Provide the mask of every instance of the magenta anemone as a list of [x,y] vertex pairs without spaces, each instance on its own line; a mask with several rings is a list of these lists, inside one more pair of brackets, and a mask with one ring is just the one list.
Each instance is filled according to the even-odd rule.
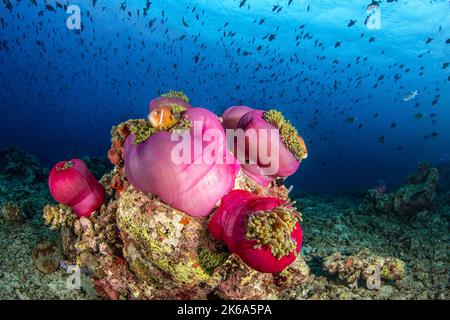
[[207,216],[223,196],[234,187],[235,179],[240,166],[226,147],[225,133],[216,115],[205,109],[199,108],[189,108],[181,112],[179,122],[167,131],[155,130],[151,127],[149,136],[144,139],[139,139],[140,143],[135,143],[141,131],[137,130],[127,138],[124,148],[124,168],[126,177],[132,186],[137,190],[154,194],[160,197],[162,201],[192,216]]
[[250,192],[242,190],[233,190],[223,198],[219,207],[212,217],[209,223],[209,229],[212,235],[216,240],[223,241],[233,253],[237,255],[250,267],[260,272],[271,273],[279,273],[294,262],[301,248],[302,242],[302,230],[299,223],[300,215],[290,204],[280,198],[270,197],[254,196]]
[[73,160],[59,162],[53,167],[49,175],[48,183],[50,192],[53,198],[58,202],[66,205],[72,208],[79,217],[88,217],[101,206],[105,196],[105,189],[96,179],[82,160],[78,159],[71,159]]
[[[245,136],[245,144],[243,139],[235,138],[233,151],[240,162],[245,173],[251,178],[263,186],[267,186],[275,179],[279,177],[286,177],[290,176],[296,172],[302,160],[307,157],[307,150],[303,139],[289,121],[285,120],[283,116],[279,111],[273,110],[266,111],[260,110],[254,110],[246,111],[250,107],[242,106],[228,108],[223,115],[224,122],[224,127],[233,129],[234,126],[237,134],[242,129]],[[278,134],[275,141],[272,139],[271,130],[276,130]],[[256,152],[250,152],[251,148],[255,148]],[[262,159],[265,155],[268,159]]]

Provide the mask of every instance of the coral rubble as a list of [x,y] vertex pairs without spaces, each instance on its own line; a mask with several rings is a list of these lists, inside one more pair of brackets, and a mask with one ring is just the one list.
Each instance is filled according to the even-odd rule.
[[[336,274],[345,284],[352,286],[357,285],[360,280],[364,280],[365,284],[370,287],[370,286],[375,285],[369,281],[372,279],[376,281],[383,280],[398,280],[404,277],[406,273],[406,268],[404,262],[396,258],[375,256],[369,254],[368,250],[364,250],[354,255],[344,256],[338,252],[325,258],[323,265],[324,270],[325,270],[332,274]],[[377,275],[380,279],[376,279]]]

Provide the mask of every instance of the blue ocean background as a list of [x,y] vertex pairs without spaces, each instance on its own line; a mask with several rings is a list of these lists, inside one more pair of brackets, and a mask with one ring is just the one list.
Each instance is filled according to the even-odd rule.
[[[369,188],[379,179],[385,180],[389,188],[395,188],[423,159],[435,163],[450,153],[450,65],[450,5],[448,1],[380,1],[381,30],[369,30],[364,23],[370,1],[290,0],[126,1],[56,1],[0,0],[0,148],[16,145],[35,155],[48,167],[61,160],[85,156],[105,157],[110,145],[110,131],[112,126],[129,118],[146,118],[149,100],[171,89],[185,91],[193,105],[207,108],[220,115],[229,106],[243,104],[262,109],[278,108],[294,124],[307,143],[309,155],[289,182],[297,191],[344,194]],[[63,7],[68,5],[78,5],[81,10],[82,31],[70,30],[65,26],[68,15]],[[418,89],[419,95],[411,101],[402,102],[403,95]],[[352,27],[348,26],[350,20],[356,21]]]

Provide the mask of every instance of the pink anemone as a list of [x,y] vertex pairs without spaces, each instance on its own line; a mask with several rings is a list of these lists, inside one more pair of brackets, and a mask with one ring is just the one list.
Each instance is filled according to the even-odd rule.
[[[223,124],[225,128],[232,129],[236,129],[236,133],[239,134],[239,129],[243,130],[245,136],[245,140],[237,138],[234,141],[233,152],[240,162],[245,173],[251,178],[263,186],[267,186],[275,179],[279,177],[286,177],[290,176],[296,172],[302,160],[307,157],[307,150],[304,141],[289,121],[285,120],[281,113],[275,110],[264,111],[262,110],[254,110],[245,106],[235,106],[227,109],[223,115]],[[272,130],[278,133],[276,136],[272,136]],[[255,148],[256,152],[251,152],[251,148]]]
[[59,162],[51,170],[48,181],[49,189],[52,196],[57,202],[70,206],[79,217],[88,217],[101,206],[105,196],[105,189],[96,179],[82,160],[78,159],[71,159],[73,160]]
[[124,148],[124,164],[125,174],[129,182],[135,189],[157,195],[166,203],[192,216],[207,216],[225,194],[233,188],[239,165],[226,147],[225,133],[216,115],[205,109],[199,108],[189,108],[182,113],[180,121],[188,122],[192,125],[186,132],[178,134],[167,131],[158,131],[140,144],[135,144],[135,135],[131,134],[126,140]]
[[242,190],[233,190],[222,199],[221,204],[209,222],[209,229],[213,237],[217,240],[223,241],[233,253],[237,255],[250,267],[260,272],[271,273],[279,273],[294,262],[301,248],[302,242],[302,231],[299,221],[299,215],[291,205],[282,199],[270,197],[253,196],[250,192]]

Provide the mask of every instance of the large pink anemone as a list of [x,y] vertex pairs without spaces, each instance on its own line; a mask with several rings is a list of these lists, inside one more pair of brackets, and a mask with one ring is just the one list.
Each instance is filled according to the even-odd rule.
[[[264,111],[262,110],[254,110],[245,106],[235,106],[227,109],[222,116],[223,120],[223,126],[227,129],[236,129],[237,134],[241,128],[245,136],[245,140],[237,138],[234,141],[233,151],[240,162],[245,173],[251,178],[263,186],[268,186],[272,181],[278,177],[286,177],[290,176],[296,172],[302,160],[307,157],[307,150],[304,141],[289,121],[285,120],[281,113],[275,110]],[[274,130],[278,133],[274,141],[271,131]],[[256,152],[251,152],[251,148],[255,148]],[[267,159],[262,158],[266,156]]]
[[237,255],[248,265],[259,272],[272,273],[278,273],[294,262],[301,248],[302,242],[302,230],[298,220],[300,216],[290,204],[280,198],[253,196],[250,192],[242,190],[233,190],[222,199],[221,204],[209,222],[209,229],[213,237],[217,240],[223,241],[233,253]]
[[71,159],[73,160],[59,162],[53,167],[49,175],[48,183],[50,192],[52,196],[57,202],[70,206],[79,217],[88,217],[101,206],[105,196],[105,189],[96,179],[82,160],[78,159]]
[[[177,135],[172,131],[158,131],[141,143],[135,144],[136,137],[133,133],[127,138],[124,148],[124,164],[125,174],[129,182],[135,189],[157,195],[166,203],[192,216],[207,216],[223,196],[234,187],[235,179],[240,166],[226,147],[225,133],[216,115],[205,109],[188,107],[181,115],[179,123],[190,124],[185,132]],[[186,148],[182,148],[183,144]]]

